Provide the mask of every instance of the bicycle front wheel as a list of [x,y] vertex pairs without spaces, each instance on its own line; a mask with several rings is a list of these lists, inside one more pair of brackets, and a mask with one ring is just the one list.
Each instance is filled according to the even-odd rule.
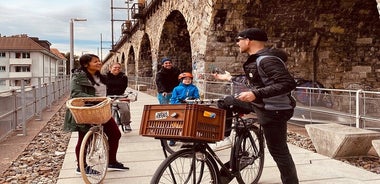
[[121,127],[121,130],[123,134],[126,130],[125,127],[121,122],[120,112],[116,109],[112,109],[112,110],[111,114],[117,125]]
[[151,180],[151,184],[174,184],[172,183],[181,184],[189,183],[206,184],[218,184],[218,180],[217,167],[211,156],[206,152],[197,152],[193,150],[189,149],[184,149],[176,152],[172,154],[163,161],[158,168],[155,173]]
[[254,184],[258,183],[262,173],[264,164],[264,140],[263,136],[261,132],[257,127],[241,135],[238,139],[235,146],[235,168],[238,172],[236,177],[240,184],[241,183],[250,184]]
[[107,171],[108,165],[108,142],[106,136],[99,131],[95,131],[89,130],[83,139],[81,146],[79,158],[79,164],[82,177],[86,184],[101,183],[104,179]]

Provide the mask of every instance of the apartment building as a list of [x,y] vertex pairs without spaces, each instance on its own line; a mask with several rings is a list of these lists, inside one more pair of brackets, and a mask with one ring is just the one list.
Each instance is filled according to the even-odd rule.
[[46,40],[40,40],[36,37],[30,37],[24,34],[20,35],[5,37],[0,37],[0,90],[3,90],[19,88],[23,79],[24,81],[24,86],[33,86],[38,84],[38,79],[42,83],[48,82],[50,79],[54,81],[56,76],[66,76],[66,64],[67,60],[56,48],[50,48],[51,43]]

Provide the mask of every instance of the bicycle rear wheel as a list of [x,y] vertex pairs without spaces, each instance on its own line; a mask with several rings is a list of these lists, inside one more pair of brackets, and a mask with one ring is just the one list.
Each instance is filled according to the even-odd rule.
[[241,135],[238,139],[236,143],[235,150],[235,167],[238,172],[236,178],[239,183],[251,184],[258,183],[262,173],[264,164],[264,139],[262,134],[260,130],[256,127],[245,133]]
[[82,177],[86,184],[101,183],[104,179],[107,171],[108,165],[108,142],[106,136],[99,131],[95,131],[89,130],[83,139],[81,146],[79,158],[79,164]]
[[172,183],[181,184],[189,183],[206,184],[218,184],[218,180],[217,167],[211,156],[206,152],[197,152],[191,149],[184,149],[179,151],[172,154],[163,161],[158,168],[155,173],[151,180],[151,184],[174,184]]

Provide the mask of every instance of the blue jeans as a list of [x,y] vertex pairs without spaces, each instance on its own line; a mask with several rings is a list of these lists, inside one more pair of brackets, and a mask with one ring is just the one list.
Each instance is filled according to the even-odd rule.
[[166,96],[162,96],[164,95],[162,93],[158,93],[157,97],[160,104],[168,104],[170,103],[170,99],[172,95],[172,93],[167,93]]

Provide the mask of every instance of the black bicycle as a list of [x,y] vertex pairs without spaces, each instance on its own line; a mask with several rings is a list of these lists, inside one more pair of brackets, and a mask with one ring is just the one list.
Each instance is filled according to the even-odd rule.
[[122,95],[108,95],[107,97],[111,98],[113,100],[112,107],[112,113],[111,111],[112,116],[117,124],[121,129],[123,133],[127,132],[128,128],[125,126],[131,126],[129,125],[124,125],[121,121],[121,115],[119,109],[118,103],[127,103],[129,106],[131,101],[132,102],[137,101],[137,95],[139,95],[135,92],[129,91]]
[[[230,158],[227,163],[223,163],[221,160],[211,148],[206,141],[193,141],[188,139],[184,140],[179,139],[178,141],[191,142],[192,144],[183,147],[169,156],[162,162],[151,180],[151,184],[171,183],[204,183],[221,184],[228,183],[235,178],[239,184],[245,183],[250,184],[258,182],[262,174],[264,163],[264,140],[263,131],[261,127],[257,122],[255,118],[251,117],[246,118],[238,112],[233,112],[232,140],[233,145],[230,151]],[[194,101],[194,103],[203,103],[208,100],[203,100],[198,102]]]

